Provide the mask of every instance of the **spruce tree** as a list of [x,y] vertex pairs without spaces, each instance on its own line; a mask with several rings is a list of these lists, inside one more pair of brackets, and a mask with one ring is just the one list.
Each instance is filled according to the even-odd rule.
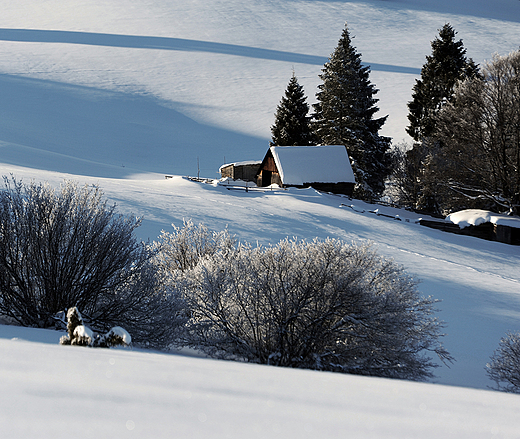
[[463,46],[462,40],[455,41],[456,32],[448,22],[439,31],[439,36],[431,42],[432,54],[426,57],[426,62],[421,69],[421,78],[417,80],[413,88],[412,101],[408,103],[409,112],[408,117],[410,124],[406,129],[407,133],[414,139],[413,157],[424,157],[420,165],[421,178],[419,185],[415,185],[417,192],[415,196],[418,204],[414,208],[434,214],[441,214],[439,195],[442,190],[439,186],[437,169],[439,165],[438,157],[442,146],[438,139],[433,138],[436,127],[436,118],[440,110],[453,98],[455,86],[461,80],[474,77],[480,77],[478,66],[470,59],[466,59],[466,50]]
[[386,121],[386,117],[373,118],[378,109],[375,104],[379,101],[374,96],[378,91],[369,79],[370,67],[361,65],[361,56],[352,45],[347,25],[346,24],[337,46],[319,76],[323,83],[318,86],[317,103],[313,106],[315,111],[314,118],[315,135],[319,143],[332,145],[337,144],[345,145],[351,159],[356,179],[354,196],[365,199],[378,199],[384,191],[385,180],[390,170],[390,157],[388,153],[391,138],[380,136],[378,132]]
[[432,54],[426,57],[426,62],[421,69],[421,79],[417,80],[413,88],[412,101],[408,103],[409,113],[408,117],[410,124],[405,131],[418,143],[431,135],[435,126],[434,120],[435,116],[445,103],[451,99],[455,85],[460,80],[478,75],[478,67],[470,57],[469,61],[465,56],[466,52],[462,40],[455,41],[456,32],[448,22],[439,31],[439,37],[431,42]]
[[275,116],[275,124],[271,127],[272,139],[269,146],[307,146],[312,144],[312,131],[310,126],[309,107],[307,103],[303,88],[298,82],[297,78],[293,72],[285,93],[278,106]]

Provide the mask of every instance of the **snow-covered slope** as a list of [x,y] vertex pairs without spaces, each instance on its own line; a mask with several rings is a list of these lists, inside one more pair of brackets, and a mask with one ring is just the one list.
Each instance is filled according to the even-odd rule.
[[[141,239],[156,239],[161,229],[172,230],[170,224],[182,225],[183,219],[191,219],[196,223],[203,222],[216,231],[226,227],[241,240],[263,244],[275,243],[288,236],[303,239],[334,237],[349,241],[355,240],[372,241],[380,253],[395,260],[406,268],[408,272],[421,281],[420,291],[442,301],[439,305],[439,317],[447,323],[445,345],[457,361],[449,367],[443,366],[436,370],[438,383],[484,388],[493,384],[488,379],[483,368],[506,331],[519,329],[520,309],[520,275],[518,268],[520,261],[520,247],[481,240],[473,237],[454,235],[423,227],[415,223],[419,215],[401,210],[368,205],[359,201],[318,193],[312,189],[271,190],[261,191],[229,190],[224,186],[217,186],[189,181],[181,177],[167,178],[152,175],[130,180],[115,179],[81,178],[85,183],[101,185],[110,200],[119,204],[119,212],[144,216],[143,225],[137,230]],[[15,169],[15,175],[23,175],[26,179],[39,177],[56,185],[67,175],[48,172],[31,172]],[[10,167],[0,165],[0,174],[5,174]]]
[[[16,2],[1,1],[0,34],[0,139],[3,143],[1,162],[81,174],[128,175],[136,170],[184,175],[197,173],[197,156],[202,174],[214,178],[219,166],[225,162],[263,159],[276,109],[294,69],[312,104],[323,64],[334,49],[346,20],[363,61],[372,67],[371,81],[379,88],[381,114],[390,115],[382,133],[398,142],[405,138],[406,112],[413,84],[427,55],[431,52],[430,42],[446,22],[450,22],[463,40],[469,56],[480,64],[497,52],[502,55],[518,48],[519,8],[517,0],[473,1],[466,0],[440,1],[269,1],[209,0],[188,2],[159,0],[137,2],[130,0],[55,0],[51,1],[21,0]],[[105,165],[102,170],[92,166],[92,161]],[[32,157],[24,162],[19,154]]]
[[[520,398],[498,392],[315,372],[135,351],[92,349],[56,345],[59,335],[55,332],[32,330],[32,337],[27,337],[28,330],[0,326],[0,429],[2,438],[18,439],[36,437],[40,439],[97,438],[257,438],[419,438],[518,438]],[[54,333],[54,344],[42,343],[51,341],[49,335]]]
[[242,240],[267,244],[289,236],[372,240],[381,254],[393,258],[421,281],[420,291],[441,300],[439,317],[447,322],[445,345],[457,361],[450,367],[437,368],[437,383],[480,388],[476,390],[270,368],[140,352],[83,350],[40,344],[55,333],[0,326],[0,431],[13,433],[4,437],[62,437],[70,430],[80,438],[129,435],[168,437],[256,437],[344,437],[347,430],[355,437],[514,437],[519,428],[518,397],[482,390],[491,384],[484,371],[485,364],[507,330],[520,330],[520,248],[423,228],[416,224],[417,215],[382,207],[378,212],[403,221],[372,213],[377,207],[307,190],[248,192],[192,182],[179,177],[164,180],[164,175],[197,175],[215,178],[221,163],[262,159],[266,152],[274,112],[294,69],[312,104],[322,64],[334,49],[346,20],[364,61],[372,66],[371,79],[379,89],[381,113],[390,115],[383,131],[397,142],[405,138],[406,110],[412,87],[439,28],[450,21],[476,63],[517,49],[520,32],[520,2],[513,0],[480,1],[374,0],[361,1],[263,0],[148,1],[115,0],[0,1],[0,174],[59,184],[65,177],[100,186],[122,212],[145,216],[138,237],[155,239],[161,230],[190,218],[217,230],[227,227]]

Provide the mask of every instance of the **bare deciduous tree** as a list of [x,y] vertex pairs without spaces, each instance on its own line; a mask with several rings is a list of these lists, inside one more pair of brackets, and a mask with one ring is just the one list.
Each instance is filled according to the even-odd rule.
[[520,393],[520,332],[514,333],[509,332],[506,336],[502,338],[497,349],[491,357],[491,362],[487,364],[487,370],[488,376],[497,384],[497,389],[512,393]]
[[436,170],[438,180],[450,190],[450,199],[445,200],[446,208],[454,208],[463,203],[470,207],[478,207],[508,210],[513,213],[517,213],[520,206],[520,50],[505,56],[494,56],[492,62],[486,64],[482,70],[483,76],[467,80],[456,87],[453,100],[445,105],[437,117],[435,137],[441,144]]
[[389,197],[391,201],[399,205],[413,209],[419,209],[421,205],[420,201],[422,197],[423,187],[422,183],[423,179],[422,172],[423,162],[426,158],[425,154],[423,149],[415,148],[405,143],[401,143],[394,146],[392,153],[392,173],[386,185],[385,195]]
[[115,214],[115,206],[108,207],[101,190],[96,187],[81,187],[70,181],[64,182],[58,190],[47,184],[23,183],[13,178],[4,177],[4,188],[0,192],[0,313],[8,316],[24,326],[47,327],[54,326],[56,313],[75,306],[80,308],[93,328],[106,331],[113,326],[122,325],[131,330],[136,341],[166,342],[168,334],[161,329],[163,321],[170,321],[171,302],[158,292],[158,280],[152,265],[148,263],[150,252],[145,244],[137,241],[133,234],[141,219]]

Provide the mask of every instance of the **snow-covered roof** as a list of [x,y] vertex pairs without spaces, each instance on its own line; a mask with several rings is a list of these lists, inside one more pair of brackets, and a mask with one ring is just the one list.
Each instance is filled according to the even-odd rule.
[[270,149],[274,159],[282,181],[286,185],[302,185],[308,183],[336,183],[340,182],[355,183],[355,179],[347,152],[345,146],[341,145],[334,145],[330,146],[291,146],[271,147]]
[[220,166],[219,171],[220,173],[222,169],[229,166],[240,166],[255,165],[259,165],[263,162],[261,161],[243,161],[239,162],[234,162],[225,164]]
[[504,215],[482,210],[474,209],[468,209],[450,214],[446,217],[446,221],[459,225],[460,228],[464,228],[472,225],[476,226],[485,223],[490,223],[507,226],[515,228],[520,228],[520,218]]

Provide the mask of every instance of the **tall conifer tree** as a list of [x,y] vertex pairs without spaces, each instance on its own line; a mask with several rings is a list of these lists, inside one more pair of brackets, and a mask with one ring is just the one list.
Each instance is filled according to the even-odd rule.
[[406,166],[412,166],[419,169],[421,177],[419,182],[414,181],[410,187],[414,188],[413,198],[417,200],[415,208],[431,213],[441,214],[440,202],[438,194],[444,190],[439,185],[438,174],[435,169],[437,157],[440,153],[441,144],[438,140],[432,138],[436,128],[436,118],[440,110],[453,98],[455,86],[459,81],[469,78],[480,77],[479,69],[472,59],[466,59],[466,51],[461,40],[455,41],[456,32],[448,22],[439,31],[439,36],[431,42],[432,54],[426,57],[426,62],[421,69],[421,78],[417,80],[413,88],[412,101],[408,103],[409,112],[408,117],[410,124],[405,130],[416,142],[411,150],[404,157],[406,161],[411,162]]
[[318,86],[319,91],[316,95],[318,101],[314,106],[315,111],[314,120],[315,133],[319,143],[332,145],[337,144],[345,145],[352,161],[356,182],[354,196],[366,199],[378,199],[383,192],[385,180],[390,171],[390,158],[388,152],[390,145],[390,138],[380,136],[378,132],[386,121],[386,117],[373,118],[379,107],[375,105],[379,100],[373,97],[378,91],[369,79],[370,67],[361,65],[361,56],[352,45],[347,25],[346,24],[337,46],[319,76],[323,83]]
[[271,127],[272,139],[269,146],[307,146],[312,144],[312,131],[310,126],[309,107],[307,103],[303,88],[298,82],[294,72],[286,89],[285,94],[282,98],[275,115],[275,124]]
[[460,80],[478,75],[478,67],[470,57],[469,61],[465,56],[466,52],[462,40],[455,41],[456,32],[448,22],[439,31],[439,36],[431,42],[432,54],[426,57],[426,62],[421,69],[421,79],[417,79],[413,88],[412,101],[408,103],[409,113],[408,117],[410,124],[405,131],[417,142],[421,142],[430,136],[434,129],[434,117],[446,102],[451,99],[455,85]]

